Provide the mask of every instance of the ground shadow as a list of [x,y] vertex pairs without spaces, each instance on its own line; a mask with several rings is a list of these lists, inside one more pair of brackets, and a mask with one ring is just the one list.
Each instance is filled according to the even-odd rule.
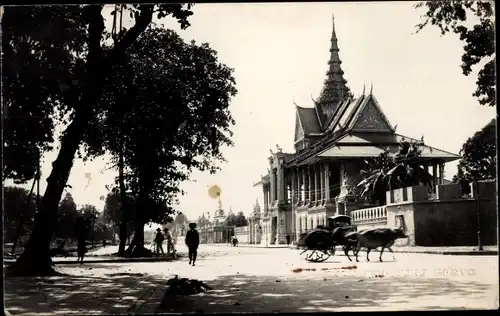
[[[13,315],[38,314],[62,315],[77,314],[86,315],[94,313],[105,314],[135,314],[157,289],[166,289],[166,278],[149,276],[138,273],[114,273],[110,272],[100,277],[84,276],[32,277],[18,277],[5,279],[5,309]],[[97,268],[99,265],[84,264],[83,269]],[[106,269],[112,270],[111,266],[107,264]]]
[[485,302],[491,299],[492,286],[478,283],[472,280],[431,277],[413,277],[370,275],[354,275],[356,270],[350,266],[335,268],[320,268],[312,272],[306,270],[302,272],[277,278],[244,274],[222,276],[212,280],[202,280],[214,290],[197,295],[172,298],[165,298],[167,277],[146,275],[139,273],[113,270],[121,265],[107,264],[84,264],[81,269],[93,269],[101,277],[89,276],[67,276],[43,278],[5,278],[5,307],[13,315],[44,313],[52,315],[89,314],[93,313],[108,314],[190,313],[194,312],[215,313],[249,312],[256,313],[285,312],[309,312],[395,310],[489,308],[472,302]]
[[[315,312],[375,310],[411,310],[434,309],[439,305],[439,309],[463,309],[467,308],[468,303],[476,297],[484,302],[484,293],[492,290],[488,286],[468,281],[457,282],[456,280],[434,278],[432,279],[395,277],[386,277],[375,275],[371,278],[351,276],[330,276],[314,279],[306,277],[297,279],[274,278],[237,274],[239,275],[227,276],[205,282],[215,290],[200,294],[174,299],[163,297],[163,303],[156,308],[155,313],[188,313],[193,312],[214,313],[247,312],[261,313],[280,312]],[[440,300],[436,302],[435,298],[449,296],[452,292],[453,300]]]

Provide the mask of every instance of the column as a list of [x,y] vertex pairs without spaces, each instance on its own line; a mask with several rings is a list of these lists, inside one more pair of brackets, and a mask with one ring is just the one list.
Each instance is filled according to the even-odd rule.
[[444,163],[440,163],[439,166],[439,183],[440,185],[444,184]]
[[283,200],[284,197],[283,196],[284,188],[283,190],[284,184],[284,182],[283,175],[279,167],[275,170],[276,187],[275,185],[276,192],[275,193],[275,201],[279,201]]
[[302,177],[302,183],[303,187],[302,191],[303,195],[303,205],[305,205],[307,200],[307,183],[306,174],[306,170],[303,166],[301,169]]
[[275,194],[276,190],[276,182],[275,171],[273,168],[270,173],[270,199],[269,204],[272,205],[275,200],[276,196]]
[[267,190],[268,200],[267,198],[268,204],[268,210],[269,212],[269,207],[271,203],[272,199],[271,201],[271,187],[269,183],[267,186]]
[[320,187],[321,187],[320,191],[320,195],[321,205],[323,205],[325,201],[325,182],[324,169],[324,165],[322,162],[319,166],[320,173],[319,171],[320,179]]
[[313,196],[312,187],[312,175],[311,168],[309,165],[307,168],[308,179],[308,183],[307,188],[308,199],[307,199],[309,204],[311,203]]
[[329,163],[325,163],[324,165],[325,187],[325,199],[326,203],[329,203],[330,201],[330,185],[329,178],[330,172],[329,167]]
[[268,193],[267,184],[263,184],[264,203],[264,211],[266,214],[268,207]]
[[295,205],[298,201],[298,180],[297,169],[293,169],[293,172],[291,173],[292,181],[292,199],[291,203]]
[[299,206],[302,202],[303,200],[302,192],[303,192],[302,188],[303,182],[302,170],[301,168],[297,168],[297,186],[298,202]]
[[314,200],[316,204],[317,204],[319,200],[319,196],[320,190],[319,183],[318,168],[316,167],[319,167],[315,164],[314,166],[313,164],[314,176],[314,184],[315,182],[314,190],[314,194],[315,198]]
[[436,163],[433,162],[432,165],[432,172],[433,180],[432,184],[433,184],[432,192],[436,193],[435,189],[436,190],[435,186],[437,185],[437,167]]

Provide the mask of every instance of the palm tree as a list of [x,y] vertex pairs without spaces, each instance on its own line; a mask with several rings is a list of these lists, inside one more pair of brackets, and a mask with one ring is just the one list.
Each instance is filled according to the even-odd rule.
[[386,204],[386,191],[412,186],[425,185],[431,190],[431,182],[432,176],[420,165],[422,162],[420,158],[421,154],[420,146],[423,145],[423,141],[410,141],[403,139],[399,146],[398,153],[392,154],[388,148],[376,158],[365,161],[365,168],[361,172],[363,180],[358,183],[357,187],[363,187],[361,196],[370,198],[372,203],[380,205]]

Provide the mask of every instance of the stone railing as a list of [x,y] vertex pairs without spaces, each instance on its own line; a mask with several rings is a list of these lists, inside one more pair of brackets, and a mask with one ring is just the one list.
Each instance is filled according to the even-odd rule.
[[351,215],[351,219],[352,217],[353,224],[369,222],[382,222],[387,220],[387,210],[386,206],[379,206],[381,207],[376,207],[357,210],[352,212]]

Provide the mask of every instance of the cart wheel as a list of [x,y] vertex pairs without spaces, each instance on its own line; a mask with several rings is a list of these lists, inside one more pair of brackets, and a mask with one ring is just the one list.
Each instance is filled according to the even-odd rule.
[[327,260],[330,256],[330,254],[328,250],[313,250],[307,249],[301,252],[301,256],[303,256],[306,261],[313,262],[323,262]]

